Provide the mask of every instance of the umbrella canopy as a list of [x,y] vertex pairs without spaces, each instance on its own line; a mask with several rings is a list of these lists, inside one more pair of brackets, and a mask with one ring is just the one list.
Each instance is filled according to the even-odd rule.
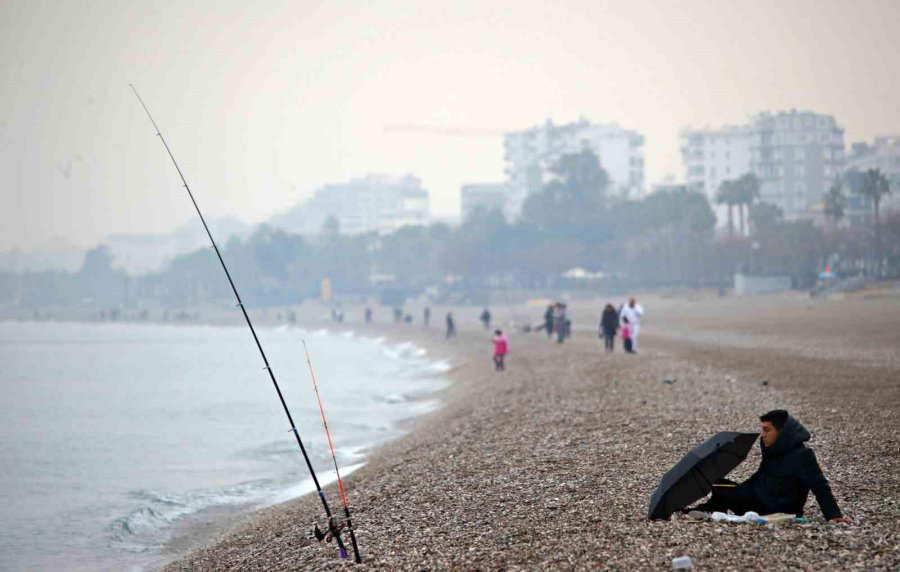
[[744,460],[758,437],[758,433],[720,432],[686,454],[678,463],[662,476],[658,487],[651,496],[648,519],[668,519],[674,511],[685,507],[711,492],[713,483],[723,478]]

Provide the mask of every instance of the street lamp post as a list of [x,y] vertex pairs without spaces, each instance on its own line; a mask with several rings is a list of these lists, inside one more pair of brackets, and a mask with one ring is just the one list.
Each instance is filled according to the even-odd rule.
[[760,248],[760,243],[754,240],[751,244],[750,259],[750,263],[749,274],[752,275],[754,274],[754,252]]

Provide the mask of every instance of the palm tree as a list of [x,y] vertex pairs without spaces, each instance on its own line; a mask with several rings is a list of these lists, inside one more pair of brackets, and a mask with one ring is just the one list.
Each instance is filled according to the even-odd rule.
[[876,267],[880,273],[882,265],[881,239],[880,230],[879,210],[881,199],[891,193],[890,183],[883,173],[878,169],[870,169],[865,172],[860,193],[864,196],[868,197],[873,204],[875,229],[875,243]]
[[760,182],[754,173],[746,173],[736,180],[735,188],[735,201],[739,210],[739,218],[740,232],[741,236],[745,236],[745,204],[747,208],[747,213],[748,218],[750,209],[754,201],[760,197]]
[[716,197],[716,203],[720,205],[727,205],[729,236],[733,238],[734,232],[733,214],[732,210],[736,203],[736,181],[726,180],[720,184]]
[[840,179],[836,179],[827,192],[823,194],[824,214],[831,219],[836,227],[843,217],[848,203],[847,197],[843,192],[843,184]]

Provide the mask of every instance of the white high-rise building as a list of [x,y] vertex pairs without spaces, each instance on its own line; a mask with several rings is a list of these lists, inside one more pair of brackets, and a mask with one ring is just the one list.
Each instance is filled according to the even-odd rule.
[[753,132],[749,126],[728,126],[718,129],[686,129],[681,134],[682,143],[681,148],[682,158],[685,168],[685,183],[690,189],[703,192],[713,201],[719,186],[722,181],[735,179],[751,171],[751,148],[753,140]]
[[320,233],[326,220],[331,216],[338,220],[341,234],[358,234],[372,232],[388,234],[404,226],[425,225],[429,223],[429,193],[422,188],[420,179],[414,176],[394,177],[378,175],[371,175],[343,183],[329,184],[315,191],[314,197],[293,211],[272,220],[275,225],[301,234],[313,236]]
[[688,188],[705,194],[716,212],[717,220],[724,223],[727,216],[727,207],[716,204],[716,196],[719,187],[723,181],[735,179],[746,173],[751,172],[752,155],[751,150],[754,138],[752,129],[748,126],[726,126],[718,129],[684,129],[681,134],[681,154],[685,169],[685,183]]
[[681,153],[688,187],[705,193],[713,204],[719,187],[723,181],[736,179],[746,173],[753,173],[761,180],[760,198],[781,208],[788,219],[814,218],[818,216],[823,194],[841,173],[844,159],[843,144],[843,131],[831,116],[807,112],[791,112],[762,113],[752,117],[749,124],[711,129],[684,129],[681,134]]
[[525,200],[530,194],[540,191],[547,179],[548,170],[565,154],[577,153],[587,148],[595,153],[610,179],[609,194],[635,198],[643,195],[644,179],[643,136],[636,132],[623,129],[616,124],[595,125],[582,118],[577,122],[557,126],[551,122],[523,131],[507,133],[504,137],[505,167],[510,195],[509,213],[517,217]]

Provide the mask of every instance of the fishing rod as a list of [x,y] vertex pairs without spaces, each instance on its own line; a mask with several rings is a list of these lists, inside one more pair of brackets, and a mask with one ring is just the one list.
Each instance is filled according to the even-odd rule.
[[264,369],[268,372],[298,445],[314,483],[328,519],[329,531],[337,543],[341,557],[345,560],[349,558],[344,544],[340,536],[340,530],[335,523],[325,495],[321,487],[306,450],[267,358],[248,314],[216,243],[183,174],[171,150],[146,105],[133,85],[129,84],[148,117],[177,171],[202,223],[208,237],[223,269],[237,301],[237,305],[241,310],[265,365]]
[[351,519],[349,504],[346,497],[345,490],[339,470],[331,436],[327,423],[324,410],[314,372],[308,348],[304,339],[303,344],[311,379],[312,379],[322,420],[333,462],[339,489],[343,504],[347,528],[349,533],[356,563],[361,563],[361,559]]

